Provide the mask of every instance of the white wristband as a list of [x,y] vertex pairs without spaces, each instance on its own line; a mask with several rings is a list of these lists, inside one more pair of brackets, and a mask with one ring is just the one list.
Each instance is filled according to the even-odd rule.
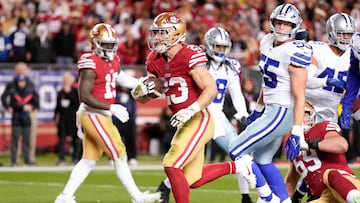
[[300,136],[302,136],[303,132],[303,130],[302,126],[298,125],[293,125],[291,133],[292,134]]
[[201,109],[199,104],[196,100],[196,102],[192,103],[188,108],[192,109],[194,112],[195,113],[199,112]]
[[265,107],[265,106],[257,103],[255,107],[255,111],[260,112],[262,112]]

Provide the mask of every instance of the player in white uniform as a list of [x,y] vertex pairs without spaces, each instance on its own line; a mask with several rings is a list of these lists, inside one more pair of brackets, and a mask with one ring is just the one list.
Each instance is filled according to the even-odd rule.
[[[235,119],[240,120],[248,116],[245,100],[242,94],[239,78],[241,65],[237,60],[228,58],[227,57],[230,51],[232,44],[231,40],[227,31],[220,27],[213,27],[207,31],[204,37],[205,41],[204,42],[206,52],[208,60],[207,67],[216,82],[218,93],[214,100],[208,107],[211,111],[215,120],[214,140],[221,148],[228,152],[228,145],[231,140],[238,136],[234,128],[223,112],[223,108],[225,97],[225,93],[229,91],[235,109],[237,113],[234,116]],[[237,175],[240,190],[243,194],[242,203],[250,203],[252,202],[249,195],[249,187],[247,182],[241,175]],[[158,190],[162,195],[162,203],[168,203],[169,201],[170,184],[168,178],[159,185]]]
[[[286,143],[285,149],[289,160],[295,159],[300,154],[300,148],[308,148],[307,144],[304,140],[302,127],[302,123],[304,112],[306,80],[307,80],[307,72],[306,68],[310,65],[312,52],[311,48],[303,40],[294,40],[302,20],[300,13],[295,6],[288,4],[282,4],[275,8],[270,17],[270,26],[272,32],[264,37],[261,41],[260,46],[261,56],[259,64],[263,77],[262,91],[259,97],[256,110],[260,112],[264,109],[262,116],[257,118],[253,117],[252,123],[235,139],[229,144],[230,155],[234,160],[243,155],[253,153],[254,158],[253,171],[257,179],[257,187],[260,199],[269,202],[272,198],[272,191],[280,198],[281,202],[291,202],[286,190],[283,178],[277,167],[272,162],[273,157],[281,145],[283,137],[287,132],[292,131],[290,136]],[[272,187],[269,192],[261,189],[267,183]],[[259,171],[254,169],[255,164],[259,167]],[[261,177],[262,173],[265,178]]]
[[313,56],[315,60],[308,70],[308,78],[306,96],[306,100],[312,103],[318,116],[318,121],[328,120],[336,122],[338,121],[338,117],[337,108],[342,96],[350,63],[350,53],[349,44],[352,37],[356,30],[354,20],[348,14],[342,13],[336,13],[329,18],[326,25],[326,29],[329,43],[319,42],[321,41],[309,41],[308,43],[313,49]]
[[[351,38],[356,31],[354,20],[348,14],[342,13],[335,13],[327,21],[326,30],[329,43],[326,43],[318,41],[309,41],[308,43],[313,49],[313,61],[308,70],[308,75],[306,95],[306,100],[310,102],[315,109],[317,122],[322,122],[326,120],[338,123],[338,106],[341,100],[343,93],[350,63],[350,52],[349,45]],[[307,192],[307,187],[301,184],[292,200],[294,201],[301,202],[302,195]]]

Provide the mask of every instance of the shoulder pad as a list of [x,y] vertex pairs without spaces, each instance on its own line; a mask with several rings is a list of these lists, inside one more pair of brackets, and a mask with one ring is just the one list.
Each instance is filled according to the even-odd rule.
[[238,60],[229,58],[226,58],[225,60],[225,64],[229,66],[231,70],[232,70],[237,74],[239,74],[241,71],[241,65]]
[[304,41],[300,40],[296,40],[291,43],[291,50],[289,50],[290,58],[290,63],[296,66],[302,67],[306,67],[310,65],[311,64],[312,56],[313,51],[311,46],[309,45]]

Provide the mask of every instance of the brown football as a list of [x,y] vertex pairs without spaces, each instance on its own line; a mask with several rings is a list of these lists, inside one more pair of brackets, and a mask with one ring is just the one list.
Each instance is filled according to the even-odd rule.
[[147,96],[152,98],[156,98],[160,96],[161,96],[162,93],[164,93],[164,87],[163,83],[159,78],[155,77],[149,77],[147,81],[146,79],[146,82],[150,82],[153,81],[155,85],[154,89],[155,89],[154,93],[151,93]]

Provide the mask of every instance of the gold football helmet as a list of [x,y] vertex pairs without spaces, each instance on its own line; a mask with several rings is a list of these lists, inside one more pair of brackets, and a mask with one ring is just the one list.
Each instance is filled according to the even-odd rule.
[[95,25],[94,25],[90,32],[91,43],[91,47],[94,52],[99,56],[104,59],[110,60],[114,60],[113,59],[118,48],[118,44],[119,42],[118,37],[115,31],[112,27],[111,25],[104,23],[99,23]]
[[308,131],[315,125],[316,121],[316,113],[314,107],[310,102],[306,101],[305,104],[304,116],[303,121],[303,126],[304,132],[306,132]]
[[171,47],[178,43],[185,41],[186,29],[186,24],[178,17],[177,17],[175,13],[165,12],[155,17],[152,24],[149,29],[150,33],[149,32],[149,37],[147,41],[148,46],[150,50],[155,50],[159,53],[164,53]]

